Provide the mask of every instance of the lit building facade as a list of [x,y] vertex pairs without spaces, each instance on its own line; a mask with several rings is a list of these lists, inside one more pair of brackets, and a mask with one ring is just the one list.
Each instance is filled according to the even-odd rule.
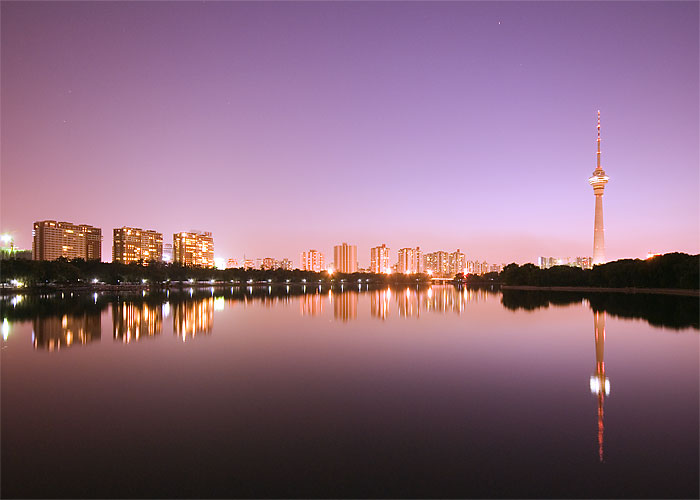
[[214,254],[213,237],[211,232],[203,232],[194,231],[190,232],[182,232],[173,234],[173,262],[186,266],[214,267]]
[[601,166],[601,152],[600,148],[601,144],[600,127],[600,111],[598,111],[597,130],[597,165],[588,181],[593,188],[595,199],[594,239],[593,257],[592,260],[593,265],[602,264],[606,262],[605,255],[604,231],[603,214],[603,203],[602,199],[605,186],[608,182],[609,178]]
[[32,256],[34,260],[55,260],[62,257],[69,259],[80,258],[86,260],[101,260],[101,246],[102,238],[101,229],[85,224],[75,224],[68,222],[59,222],[52,220],[46,220],[33,223],[33,233]]
[[387,274],[391,272],[390,263],[390,249],[384,244],[371,249],[370,264],[370,272],[375,273],[382,273]]
[[538,259],[538,266],[542,269],[548,269],[555,266],[562,266],[579,267],[583,269],[592,269],[592,257],[577,257],[573,258],[569,257],[564,258],[540,256]]
[[283,258],[279,263],[279,268],[280,268],[284,270],[292,270],[293,268],[293,264],[292,260],[287,258]]
[[233,258],[229,258],[227,261],[227,265],[225,266],[229,269],[232,268],[238,268],[238,263],[237,259]]
[[419,273],[423,271],[423,263],[422,254],[420,248],[416,247],[417,248],[404,248],[399,250],[398,253],[397,272],[408,274]]
[[302,252],[300,255],[301,266],[301,270],[305,271],[309,271],[320,272],[325,270],[325,266],[324,257],[323,253],[312,249],[307,252]]
[[274,258],[268,257],[262,259],[261,268],[263,270],[272,270],[276,268],[276,262]]
[[162,234],[152,230],[143,230],[139,228],[125,227],[113,229],[113,238],[112,261],[127,264],[142,261],[146,264],[150,261],[163,261],[163,238]]
[[464,273],[466,267],[466,263],[465,254],[460,251],[460,249],[457,249],[456,252],[449,254],[449,264],[450,276],[453,276],[457,274]]
[[164,243],[163,246],[162,260],[165,262],[169,263],[173,261],[173,245],[170,243]]
[[343,273],[352,273],[357,272],[357,249],[356,245],[349,245],[344,242],[340,245],[334,246],[334,267],[335,271]]

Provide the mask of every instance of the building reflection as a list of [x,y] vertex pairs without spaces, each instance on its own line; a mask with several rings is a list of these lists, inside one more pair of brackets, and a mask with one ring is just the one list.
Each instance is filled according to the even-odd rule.
[[329,300],[333,303],[334,317],[336,320],[340,320],[344,322],[357,319],[357,313],[358,293],[354,291],[344,291],[334,294],[331,290],[329,293]]
[[172,304],[173,322],[173,330],[175,335],[179,337],[184,341],[189,337],[192,338],[199,334],[211,334],[213,323],[213,315],[215,303],[214,296],[197,300],[186,300]]
[[595,374],[590,377],[590,388],[592,393],[597,397],[598,407],[598,436],[597,434],[599,460],[603,463],[604,423],[604,401],[610,392],[610,384],[609,380],[606,376],[604,360],[605,324],[605,312],[599,311],[594,311],[594,327],[595,339],[596,361]]
[[392,291],[390,287],[385,289],[373,291],[371,295],[371,316],[375,318],[386,320],[390,312],[390,303],[392,295]]
[[33,319],[33,345],[35,349],[46,349],[51,352],[77,344],[87,344],[101,339],[101,319],[99,313],[92,314],[83,313],[81,314],[66,314],[62,316],[41,317]]
[[114,340],[120,340],[124,343],[129,343],[133,341],[137,341],[145,337],[151,337],[158,335],[162,332],[163,305],[149,305],[145,303],[140,304],[131,302],[126,303],[120,302],[112,306]]
[[324,300],[323,296],[319,293],[315,293],[311,294],[302,295],[300,299],[300,311],[302,316],[317,316],[323,313],[323,306]]
[[444,313],[453,312],[461,315],[466,309],[468,304],[472,302],[486,301],[495,292],[491,290],[464,288],[456,288],[452,286],[443,286],[435,285],[428,288],[416,288],[408,287],[401,289],[393,289],[389,287],[381,290],[375,290],[371,292],[370,303],[372,317],[384,320],[390,316],[391,306],[392,301],[396,303],[396,309],[399,317],[414,317],[419,318],[422,311]]

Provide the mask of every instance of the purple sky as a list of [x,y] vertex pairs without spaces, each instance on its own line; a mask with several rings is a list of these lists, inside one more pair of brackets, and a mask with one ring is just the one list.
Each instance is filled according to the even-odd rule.
[[602,110],[602,164],[610,177],[604,196],[607,258],[644,257],[648,251],[699,253],[699,38],[697,2],[349,3],[137,2],[1,3],[1,230],[12,232],[19,247],[31,248],[31,225],[34,220],[55,219],[95,225],[103,229],[103,260],[111,260],[112,228],[126,225],[156,229],[171,243],[173,232],[194,228],[213,231],[216,257],[291,257],[297,265],[300,251],[316,248],[332,257],[332,246],[343,241],[357,244],[360,266],[369,265],[369,247],[386,242],[395,261],[398,248],[419,245],[425,251],[462,249],[469,258],[494,262],[535,261],[538,255],[571,256],[592,254],[594,196],[587,180],[595,166],[595,114]]

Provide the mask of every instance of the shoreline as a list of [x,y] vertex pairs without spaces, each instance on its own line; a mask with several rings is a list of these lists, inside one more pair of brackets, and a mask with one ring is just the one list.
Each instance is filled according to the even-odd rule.
[[544,291],[588,292],[599,293],[614,293],[637,294],[650,294],[673,295],[700,297],[700,290],[696,289],[675,289],[653,288],[623,287],[619,288],[607,287],[588,287],[566,286],[541,286],[519,285],[501,285],[500,288],[504,290]]

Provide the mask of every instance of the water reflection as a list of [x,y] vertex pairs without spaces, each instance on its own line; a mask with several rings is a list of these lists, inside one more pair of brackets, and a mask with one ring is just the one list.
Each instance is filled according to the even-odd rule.
[[329,299],[333,305],[334,317],[337,320],[345,322],[357,319],[358,292],[352,291],[345,291],[341,293],[337,293],[329,292]]
[[[643,294],[559,292],[502,290],[492,287],[472,288],[458,288],[448,285],[421,287],[384,287],[360,286],[360,292],[349,286],[308,285],[276,285],[157,291],[114,294],[85,294],[73,293],[29,294],[0,297],[3,342],[8,340],[14,321],[32,321],[34,326],[34,347],[53,351],[67,346],[90,343],[100,338],[99,314],[111,304],[114,339],[127,343],[162,334],[163,319],[173,315],[173,333],[183,340],[212,332],[214,314],[241,303],[244,307],[258,304],[268,307],[298,301],[300,316],[321,316],[328,305],[336,321],[347,322],[358,320],[360,294],[369,294],[368,306],[371,317],[385,321],[393,318],[419,318],[424,313],[453,313],[460,315],[469,310],[470,304],[499,299],[505,309],[530,311],[550,307],[564,307],[579,303],[598,313],[603,326],[606,314],[624,318],[641,318],[653,325],[679,330],[685,328],[700,329],[700,304],[696,297]],[[606,380],[601,377],[597,383],[604,397]]]
[[35,349],[46,349],[50,352],[59,350],[63,347],[68,347],[78,344],[87,344],[101,339],[101,321],[99,313],[92,314],[84,313],[80,314],[66,314],[59,316],[40,317],[33,320],[33,345]]
[[609,380],[606,376],[604,360],[605,326],[605,312],[596,311],[594,314],[594,329],[595,341],[596,361],[595,374],[590,377],[590,389],[593,394],[597,396],[598,406],[598,445],[599,461],[603,461],[604,416],[604,399],[610,394],[610,384]]
[[301,316],[317,316],[322,314],[325,299],[326,298],[319,293],[315,293],[311,294],[306,294],[300,297],[299,301],[300,307],[300,312]]
[[113,305],[112,311],[114,339],[127,343],[140,340],[143,337],[151,337],[161,334],[162,329],[163,311],[163,305],[150,305],[146,303],[122,302]]
[[192,338],[200,334],[211,334],[213,325],[214,297],[210,297],[202,299],[189,299],[173,304],[173,331],[175,335],[181,338],[184,343],[188,337]]

